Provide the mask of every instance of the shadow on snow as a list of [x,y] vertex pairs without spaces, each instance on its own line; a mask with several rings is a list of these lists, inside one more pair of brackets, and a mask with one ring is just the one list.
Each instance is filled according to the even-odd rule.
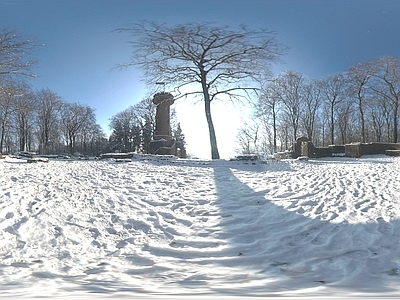
[[[338,223],[309,218],[281,207],[268,200],[268,190],[256,192],[237,178],[231,168],[218,166],[214,168],[215,181],[221,215],[225,217],[221,224],[226,229],[225,238],[229,238],[233,252],[237,255],[236,264],[247,270],[248,279],[261,283],[252,285],[252,291],[256,294],[264,295],[269,292],[290,291],[319,287],[333,288],[339,295],[342,291],[371,293],[394,292],[393,288],[399,280],[400,257],[399,244],[400,227],[399,220],[391,220],[387,222],[378,216],[375,223],[358,224]],[[282,165],[282,170],[290,171],[288,166]],[[238,293],[233,284],[232,293]],[[264,172],[269,172],[267,167]]]

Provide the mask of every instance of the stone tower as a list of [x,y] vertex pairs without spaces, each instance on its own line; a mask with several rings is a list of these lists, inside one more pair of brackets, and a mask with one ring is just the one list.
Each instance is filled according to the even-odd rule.
[[186,155],[183,143],[174,140],[171,133],[170,116],[170,107],[174,102],[173,96],[169,93],[162,92],[155,94],[153,98],[153,102],[156,106],[156,120],[154,136],[153,140],[150,143],[150,150],[152,154],[167,155],[174,155],[185,159]]

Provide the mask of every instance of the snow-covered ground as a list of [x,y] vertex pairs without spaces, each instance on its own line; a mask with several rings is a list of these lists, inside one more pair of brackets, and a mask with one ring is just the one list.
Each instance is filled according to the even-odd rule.
[[169,157],[137,156],[131,160],[119,162],[112,160],[61,161],[51,160],[47,163],[27,163],[24,159],[7,158],[0,161],[0,298],[31,298],[45,296],[51,298],[91,297],[130,298],[206,299],[260,296],[281,297],[395,297],[400,295],[400,157],[371,156],[360,158],[330,158],[305,161],[292,160],[261,162],[186,160]]

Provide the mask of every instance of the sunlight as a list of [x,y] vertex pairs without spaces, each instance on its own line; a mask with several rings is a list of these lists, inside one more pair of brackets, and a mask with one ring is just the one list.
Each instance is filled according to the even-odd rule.
[[[211,158],[208,129],[203,106],[203,102],[199,101],[195,104],[189,100],[181,99],[174,104],[178,120],[185,135],[185,139],[187,144],[186,148],[188,153],[199,158]],[[217,142],[221,158],[228,159],[235,156],[236,140],[237,131],[243,121],[242,119],[247,117],[248,113],[248,109],[236,107],[230,102],[223,103],[221,102],[212,103],[211,111],[217,138]]]

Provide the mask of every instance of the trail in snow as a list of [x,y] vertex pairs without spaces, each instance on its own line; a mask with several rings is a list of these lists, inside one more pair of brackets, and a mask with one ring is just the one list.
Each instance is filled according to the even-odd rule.
[[153,296],[158,295],[276,295],[352,295],[356,293],[395,295],[399,293],[400,257],[399,191],[400,159],[379,156],[359,159],[337,158],[308,161],[274,161],[263,163],[187,160],[146,156],[139,156],[130,162],[100,161],[51,161],[47,164],[28,164],[23,161],[9,158],[0,162],[0,297],[27,297],[46,295],[61,297],[80,294]]

